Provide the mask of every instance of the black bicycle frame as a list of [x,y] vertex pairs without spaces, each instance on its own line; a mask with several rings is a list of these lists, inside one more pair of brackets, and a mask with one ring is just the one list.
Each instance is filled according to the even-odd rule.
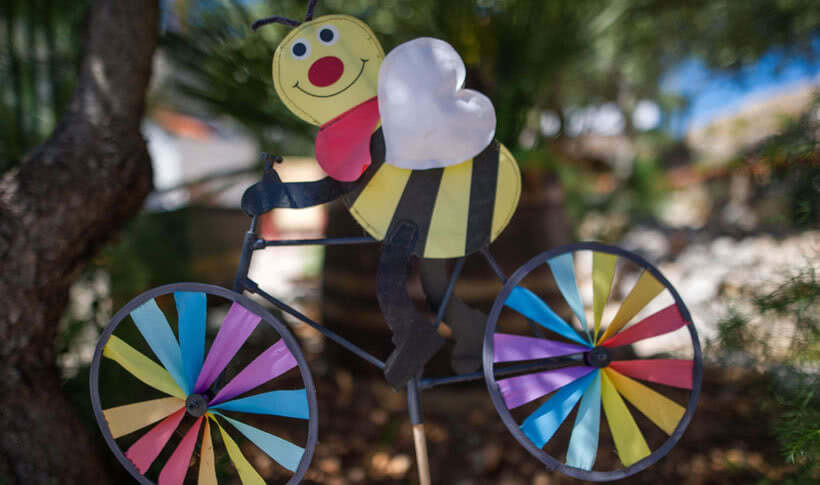
[[[258,216],[252,216],[250,228],[245,235],[233,289],[239,293],[246,291],[260,296],[281,310],[315,329],[327,338],[374,366],[382,370],[386,367],[383,361],[340,335],[308,317],[294,308],[261,289],[258,284],[248,277],[249,268],[254,251],[272,247],[311,245],[329,246],[334,245],[375,244],[381,242],[371,237],[326,238],[291,240],[264,240],[257,234]],[[431,388],[435,386],[475,381],[483,379],[483,371],[464,374],[424,378],[420,375],[408,384],[411,418],[420,422],[420,408],[417,394],[418,390]],[[575,364],[583,359],[583,354],[540,360],[518,365],[502,367],[495,371],[496,376],[512,375],[537,369],[548,370]],[[453,292],[454,287],[463,266],[464,258],[459,258],[438,311],[434,324],[436,327],[440,323]],[[507,279],[497,262],[485,247],[481,252],[496,275],[504,284]]]

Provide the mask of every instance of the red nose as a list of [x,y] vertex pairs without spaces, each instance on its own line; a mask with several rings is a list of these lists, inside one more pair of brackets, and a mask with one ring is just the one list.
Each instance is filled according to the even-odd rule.
[[334,56],[326,56],[315,61],[310,67],[308,75],[309,81],[314,85],[318,87],[324,87],[329,86],[336,82],[342,75],[344,71],[344,64],[340,59]]

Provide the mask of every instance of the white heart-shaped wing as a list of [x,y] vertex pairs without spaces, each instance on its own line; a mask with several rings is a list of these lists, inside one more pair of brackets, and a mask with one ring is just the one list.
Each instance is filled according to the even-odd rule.
[[490,99],[477,91],[462,89],[466,72],[462,59],[451,45],[441,40],[432,38],[420,38],[399,45],[386,56],[380,68],[378,86],[378,101],[386,147],[385,162],[402,168],[415,169],[437,168],[460,163],[477,155],[493,141],[496,123],[495,112]]

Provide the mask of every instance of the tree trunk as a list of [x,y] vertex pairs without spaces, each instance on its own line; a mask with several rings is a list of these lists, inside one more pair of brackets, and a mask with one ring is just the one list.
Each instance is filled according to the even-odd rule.
[[109,483],[99,449],[63,395],[54,352],[56,331],[68,297],[68,288],[83,266],[112,235],[138,211],[151,187],[150,158],[139,130],[158,32],[158,0],[97,0],[91,9],[79,82],[68,110],[48,141],[33,151],[19,166],[0,178],[0,419],[0,482],[6,484]]

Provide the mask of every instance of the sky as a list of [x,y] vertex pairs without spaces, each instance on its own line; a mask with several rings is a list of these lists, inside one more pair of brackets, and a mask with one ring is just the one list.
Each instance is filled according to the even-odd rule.
[[[690,130],[704,125],[717,117],[731,113],[751,99],[766,97],[777,92],[812,81],[816,83],[820,82],[820,61],[809,62],[805,59],[786,55],[780,50],[772,50],[761,58],[758,62],[742,69],[736,74],[721,73],[710,70],[701,61],[694,59],[683,62],[664,76],[661,87],[664,91],[681,94],[690,99],[688,112],[668,116],[666,126],[671,132],[680,135]],[[820,39],[818,39],[817,46],[820,52]]]

